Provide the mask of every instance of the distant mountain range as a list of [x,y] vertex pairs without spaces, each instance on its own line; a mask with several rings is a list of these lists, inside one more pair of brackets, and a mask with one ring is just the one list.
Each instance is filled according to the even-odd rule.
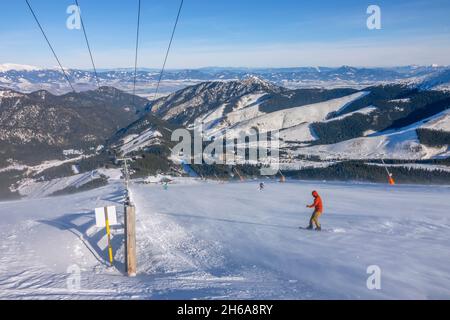
[[[274,68],[221,68],[217,67],[194,69],[169,70],[164,73],[163,82],[161,89],[161,94],[168,94],[192,85],[207,81],[217,81],[242,80],[250,76],[256,76],[280,86],[292,89],[301,88],[352,88],[361,89],[368,86],[390,83],[405,83],[428,89],[450,90],[450,69],[446,67],[434,66],[412,66],[385,68],[360,68],[344,66],[338,68],[322,67]],[[2,64],[0,68],[0,86],[23,92],[30,92],[43,89],[56,94],[66,93],[71,90],[59,69],[43,69],[38,67],[9,64]],[[98,76],[102,86],[113,86],[124,91],[132,92],[134,71],[128,68],[123,69],[107,69],[99,70]],[[159,70],[153,69],[143,69],[138,71],[137,80],[137,94],[149,98],[153,98],[152,94],[155,90],[155,85],[159,77]],[[96,82],[94,72],[86,70],[70,70],[66,70],[77,91],[91,90],[96,88]]]
[[[415,82],[380,84],[360,88],[289,88],[253,75],[242,75],[243,79],[207,81],[192,85],[152,101],[112,87],[56,95],[45,90],[24,93],[0,86],[0,181],[0,193],[11,184],[25,179],[49,179],[116,165],[115,159],[129,156],[132,160],[131,167],[135,176],[146,176],[160,172],[182,174],[183,170],[179,159],[170,152],[175,143],[171,141],[171,134],[175,128],[193,129],[194,124],[203,124],[205,139],[215,140],[227,134],[278,131],[280,144],[280,163],[282,170],[304,178],[372,179],[364,175],[375,170],[376,177],[383,177],[384,171],[378,162],[383,159],[401,167],[397,173],[408,179],[414,176],[405,166],[447,164],[450,157],[450,91],[429,89],[440,88],[448,79],[448,70],[435,71],[439,76],[425,71],[438,68],[409,68],[405,69],[417,76]],[[419,172],[421,182],[440,182],[447,177],[428,167]],[[193,169],[205,175],[221,176],[225,171],[200,166]],[[362,70],[347,67],[326,71],[350,74],[361,74]],[[30,74],[43,71],[9,71],[8,74]],[[426,80],[416,81],[425,73]],[[351,161],[359,161],[357,165],[350,165]]]

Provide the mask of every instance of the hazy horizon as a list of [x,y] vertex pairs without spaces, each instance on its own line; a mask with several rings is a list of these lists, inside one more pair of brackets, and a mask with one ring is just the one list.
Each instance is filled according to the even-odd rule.
[[[333,69],[347,67],[359,69],[390,69],[395,68],[418,67],[425,67],[448,68],[450,65],[428,64],[414,64],[404,65],[382,66],[368,66],[348,65],[347,64],[334,66],[320,65],[315,66],[311,65],[283,66],[258,66],[254,67],[248,66],[210,66],[192,67],[166,68],[166,71],[189,70],[206,70],[210,69],[227,70],[263,70],[274,69],[278,70],[289,69],[304,69],[311,68],[309,69],[325,68]],[[60,70],[59,66],[45,67],[36,65],[7,62],[8,63],[0,63],[0,67],[5,66],[30,67],[35,68],[38,70]],[[120,66],[116,67],[105,67],[97,68],[98,73],[111,70],[127,70],[134,71],[134,67],[130,66]],[[138,67],[138,71],[153,71],[158,72],[161,68],[141,66]],[[73,68],[67,67],[65,69],[73,70],[90,71],[94,72],[92,68]],[[18,70],[11,67],[10,70]]]

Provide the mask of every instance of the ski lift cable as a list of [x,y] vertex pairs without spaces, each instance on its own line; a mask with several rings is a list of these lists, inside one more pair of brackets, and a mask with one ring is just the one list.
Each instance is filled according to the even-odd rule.
[[136,82],[137,78],[137,74],[138,56],[139,44],[140,26],[141,6],[141,0],[139,0],[138,3],[138,7],[137,26],[136,39],[135,58],[134,72],[133,91],[133,105],[135,105]]
[[86,29],[84,23],[81,13],[80,4],[79,6],[78,0],[75,0],[75,3],[79,10],[80,20],[84,36],[86,42],[87,48],[89,52],[90,58],[94,70],[95,78],[96,76],[97,87],[100,88],[100,83],[98,75],[96,66],[95,65],[91,48],[87,35]]
[[35,13],[28,0],[25,0],[37,24],[45,39],[55,58],[66,80],[69,84],[73,92],[75,92],[75,90],[71,82],[67,73],[63,67],[55,51],[44,30]]
[[178,12],[172,32],[168,47],[166,53],[163,65],[160,73],[159,78],[156,89],[154,95],[153,101],[156,100],[157,95],[159,91],[161,81],[162,81],[163,76],[167,62],[168,58],[170,52],[174,37],[182,10],[184,2],[184,0],[181,0]]

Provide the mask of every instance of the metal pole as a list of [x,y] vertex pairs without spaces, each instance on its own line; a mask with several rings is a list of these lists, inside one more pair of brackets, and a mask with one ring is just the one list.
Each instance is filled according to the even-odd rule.
[[286,179],[281,170],[280,168],[279,172],[281,176],[280,182],[282,183],[286,182]]
[[391,175],[383,159],[381,159],[383,165],[389,177],[391,177]]
[[239,176],[241,182],[244,182],[245,180],[241,175],[237,169],[238,168],[234,168],[235,173]]
[[395,185],[395,181],[392,174],[391,174],[386,165],[383,159],[381,159],[382,162],[385,168],[388,175],[388,180],[390,185]]
[[128,160],[132,160],[128,158],[123,158],[125,159],[116,159],[119,161],[123,161],[123,164],[125,176],[125,190],[126,194],[125,205],[130,205],[131,203],[129,188],[129,177],[130,177],[129,173],[128,164]]
[[105,220],[107,237],[108,247],[108,254],[109,258],[110,266],[113,266],[113,252],[111,242],[111,235],[110,230],[109,219],[107,209],[107,207],[104,207]]

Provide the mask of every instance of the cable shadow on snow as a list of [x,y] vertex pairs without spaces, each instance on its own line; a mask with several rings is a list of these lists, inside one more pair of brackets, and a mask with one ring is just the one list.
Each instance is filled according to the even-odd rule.
[[101,198],[102,201],[110,202],[114,203],[118,205],[122,205],[124,202],[126,195],[125,191],[122,189],[112,193],[109,195]]
[[235,220],[222,218],[214,218],[205,216],[193,215],[186,214],[172,213],[163,213],[159,212],[155,214],[177,217],[186,218],[190,218],[204,220],[229,223],[237,224],[250,225],[266,227],[296,230],[299,228],[297,227],[287,226],[261,223],[246,221]]
[[[84,212],[80,213],[67,214],[51,220],[39,220],[38,222],[58,229],[58,230],[71,232],[73,234],[79,239],[92,254],[99,263],[105,266],[109,267],[108,248],[105,242],[106,233],[105,228],[97,228],[95,224],[95,217],[93,212]],[[112,235],[111,242],[114,253],[123,249],[124,237],[124,233],[118,230],[123,228],[123,225],[111,226]],[[113,265],[120,272],[125,272],[125,264],[121,261],[114,260]],[[102,242],[104,245],[100,246]]]

